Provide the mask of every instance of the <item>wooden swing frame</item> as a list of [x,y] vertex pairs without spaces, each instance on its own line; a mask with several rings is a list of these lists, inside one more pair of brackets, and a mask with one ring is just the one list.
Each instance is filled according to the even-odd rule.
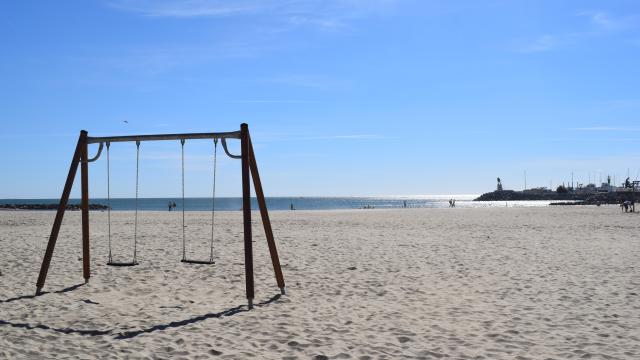
[[[82,248],[83,275],[86,283],[89,281],[90,275],[89,197],[88,182],[88,165],[99,158],[104,142],[121,142],[167,140],[200,139],[221,139],[226,154],[232,158],[241,159],[242,177],[242,189],[245,272],[246,293],[249,309],[253,308],[254,290],[253,253],[251,218],[250,183],[252,177],[253,183],[277,284],[284,296],[285,285],[262,186],[247,123],[242,123],[239,131],[230,132],[142,135],[102,137],[89,137],[87,131],[82,130],[79,137],[59,204],[39,274],[36,286],[36,295],[40,295],[44,286],[50,264],[79,163],[81,167]],[[239,139],[241,143],[241,155],[231,155],[226,146],[226,139]],[[88,158],[88,144],[100,144],[96,157]]]

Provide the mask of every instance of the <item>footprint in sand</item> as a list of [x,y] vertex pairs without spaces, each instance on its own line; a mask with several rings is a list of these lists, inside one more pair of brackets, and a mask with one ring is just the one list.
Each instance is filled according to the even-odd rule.
[[403,336],[401,336],[397,338],[400,343],[406,343],[411,341],[413,340],[409,337]]

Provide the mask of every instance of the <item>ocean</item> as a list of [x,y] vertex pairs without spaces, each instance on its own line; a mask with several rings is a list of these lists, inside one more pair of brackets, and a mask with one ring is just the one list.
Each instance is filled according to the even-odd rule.
[[[404,208],[405,201],[408,208],[449,208],[449,199],[455,199],[456,208],[524,207],[535,207],[548,206],[551,201],[501,201],[479,202],[472,201],[478,195],[421,195],[419,196],[391,196],[369,197],[267,197],[267,205],[269,210],[290,210],[292,204],[295,210],[328,210],[373,208],[378,209]],[[177,211],[182,211],[182,198],[139,198],[138,203],[138,209],[149,211],[167,211],[169,202],[175,202]],[[215,202],[215,210],[228,211],[239,211],[242,206],[242,199],[238,197],[218,197]],[[185,198],[185,211],[210,211],[212,207],[211,198]],[[0,199],[0,204],[49,204],[58,203],[59,199]],[[135,210],[135,198],[117,198],[111,200],[111,206],[113,210]],[[108,200],[104,198],[91,198],[89,203],[106,205]],[[252,198],[252,209],[258,209],[256,199]],[[79,204],[80,199],[70,199],[69,204]]]

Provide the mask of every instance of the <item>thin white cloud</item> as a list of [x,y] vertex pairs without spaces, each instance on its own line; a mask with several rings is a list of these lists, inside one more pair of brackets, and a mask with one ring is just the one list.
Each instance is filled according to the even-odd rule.
[[640,107],[640,99],[613,99],[615,100],[610,100],[605,102],[606,105],[611,106],[617,108],[635,108]]
[[328,139],[384,139],[385,137],[375,134],[353,134],[349,135],[335,135],[327,137],[324,138]]
[[291,0],[287,1],[279,0],[236,0],[232,1],[218,0],[113,0],[108,3],[112,8],[122,11],[137,13],[143,16],[154,17],[163,17],[184,18],[203,17],[262,16],[271,20],[292,26],[309,25],[316,27],[328,29],[336,29],[344,26],[347,20],[385,12],[397,0]]
[[161,74],[174,69],[186,66],[196,66],[222,60],[250,58],[256,57],[264,52],[264,48],[258,44],[250,42],[234,41],[236,42],[218,42],[212,45],[187,47],[183,46],[170,46],[143,48],[138,48],[123,52],[117,55],[106,55],[78,58],[79,62],[99,65],[126,72],[132,72],[149,76]]
[[640,127],[636,127],[614,126],[593,126],[591,127],[586,127],[570,128],[569,130],[577,131],[581,131],[604,132],[614,132],[612,131],[621,132],[635,132],[640,131]]
[[583,28],[578,31],[553,34],[544,34],[516,48],[517,52],[528,53],[536,53],[552,51],[568,45],[596,38],[629,31],[640,28],[640,14],[631,14],[623,16],[614,16],[607,12],[598,10],[600,11],[586,11],[580,12],[576,15],[588,19],[588,24],[584,24]]
[[639,27],[640,25],[640,14],[629,14],[622,16],[614,16],[605,11],[598,10],[596,11],[585,11],[578,13],[579,16],[583,16],[589,19],[590,23],[599,30],[616,31],[627,30]]
[[545,141],[567,143],[567,142],[586,143],[620,143],[631,142],[635,143],[640,141],[640,138],[555,138],[553,139],[545,139]]
[[271,104],[290,103],[288,104],[295,103],[315,103],[318,101],[308,100],[297,100],[275,99],[248,99],[246,100],[230,100],[225,102],[230,103],[239,103],[243,104],[247,103],[254,104]]
[[174,0],[157,0],[152,1],[144,0],[117,0],[110,3],[112,7],[119,10],[133,12],[152,17],[216,17],[255,12],[274,5],[273,1],[244,1],[240,0],[234,1],[206,0],[188,0],[184,1]]
[[[76,59],[83,63],[112,68],[128,73],[149,77],[157,76],[180,68],[198,66],[218,61],[259,57],[286,46],[281,40],[282,34],[306,28],[314,30],[331,31],[348,28],[358,19],[375,16],[389,16],[396,0],[235,0],[231,1],[215,0],[105,0],[107,5],[113,10],[135,14],[141,16],[160,19],[167,18],[185,19],[202,18],[213,22],[226,18],[243,18],[248,21],[235,21],[229,23],[230,29],[224,37],[214,35],[207,43],[186,45],[182,44],[167,44],[162,47],[145,45],[121,52],[116,56],[110,53]],[[308,87],[324,87],[327,80],[319,78],[294,78],[280,78],[281,82],[304,84]],[[92,70],[92,74],[101,73]]]
[[315,89],[329,89],[334,90],[337,88],[344,88],[350,86],[351,84],[348,80],[332,78],[324,75],[312,74],[286,74],[264,78],[258,81],[279,85],[294,86]]
[[552,35],[543,35],[535,40],[531,43],[523,46],[518,50],[521,52],[528,53],[545,52],[551,50],[555,48],[562,43],[558,36]]
[[4,133],[0,134],[0,138],[14,139],[31,138],[38,138],[61,137],[79,137],[79,132],[76,133]]
[[332,140],[338,141],[345,140],[380,140],[393,139],[394,137],[386,135],[374,134],[369,133],[341,134],[319,135],[294,134],[276,133],[260,133],[255,137],[260,139],[260,142],[298,141]]

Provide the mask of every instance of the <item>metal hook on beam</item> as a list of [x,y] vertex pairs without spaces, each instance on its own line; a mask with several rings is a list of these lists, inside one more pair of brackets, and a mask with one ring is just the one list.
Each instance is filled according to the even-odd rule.
[[226,138],[222,137],[221,140],[222,145],[225,152],[230,158],[236,159],[240,159],[243,157],[240,155],[234,155],[229,152],[227,147]]
[[85,161],[88,162],[93,162],[97,160],[100,156],[103,149],[103,142],[100,142],[99,145],[98,151],[96,155],[94,157],[87,160]]

